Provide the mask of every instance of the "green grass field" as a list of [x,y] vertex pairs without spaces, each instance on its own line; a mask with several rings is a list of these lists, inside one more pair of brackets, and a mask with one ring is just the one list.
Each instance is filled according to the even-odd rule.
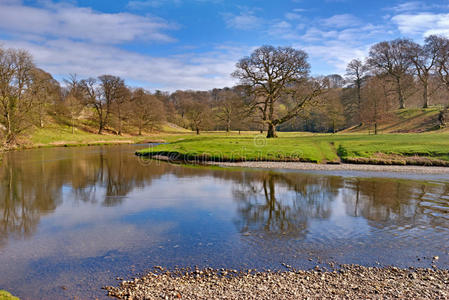
[[[168,143],[147,149],[143,149],[139,154],[152,156],[157,154],[174,155],[185,158],[214,160],[219,161],[304,161],[320,163],[335,162],[342,162],[385,164],[411,164],[444,165],[449,164],[449,132],[443,131],[424,133],[396,133],[373,135],[346,132],[336,134],[288,133],[279,132],[279,138],[273,139],[266,139],[264,134],[256,132],[244,132],[240,135],[235,132],[231,133],[219,132],[205,132],[200,135],[196,135],[190,131],[171,124],[164,124],[163,132],[142,136],[130,135],[118,136],[112,133],[100,135],[78,129],[72,134],[71,127],[54,122],[42,129],[35,129],[29,132],[24,138],[23,148],[131,143],[155,142],[162,141]],[[420,110],[409,110],[403,120],[409,120],[413,117],[428,112]]]
[[14,296],[8,292],[4,290],[0,290],[0,300],[19,300],[19,298]]
[[137,143],[144,141],[158,140],[157,135],[145,136],[136,136],[126,135],[120,136],[113,134],[103,134],[101,135],[77,129],[73,134],[70,127],[56,124],[52,124],[44,128],[33,130],[29,135],[25,137],[26,142],[24,143],[25,147],[42,147],[63,146],[65,145],[70,146],[79,145],[102,144]]
[[227,136],[216,133],[197,136],[192,135],[184,136],[173,136],[168,140],[170,143],[139,151],[140,155],[177,154],[187,158],[196,158],[200,157],[212,160],[220,160],[239,161],[243,160],[254,161],[260,161],[264,160],[279,161],[289,160],[296,161],[307,161],[320,163],[329,162],[335,162],[340,160],[349,161],[359,158],[375,158],[383,155],[382,159],[391,158],[419,156],[445,161],[449,161],[449,134],[445,133],[439,134],[393,134],[377,135],[345,134],[323,134],[289,133],[279,133],[279,139],[267,139],[262,135],[253,134],[239,135],[234,134]]

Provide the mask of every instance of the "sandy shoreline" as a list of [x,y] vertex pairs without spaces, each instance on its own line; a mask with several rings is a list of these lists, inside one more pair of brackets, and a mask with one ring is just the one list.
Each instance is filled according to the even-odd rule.
[[214,165],[224,167],[238,167],[253,168],[276,169],[307,170],[330,171],[353,171],[376,172],[393,172],[413,174],[445,174],[449,175],[449,167],[415,166],[407,165],[403,166],[393,165],[379,165],[357,164],[321,164],[297,162],[291,162],[249,161],[247,162],[207,162],[208,165]]
[[390,299],[394,298],[409,299],[447,299],[449,295],[449,270],[419,269],[401,269],[393,267],[378,268],[349,265],[333,271],[323,271],[318,268],[308,271],[290,269],[285,272],[240,272],[222,269],[218,270],[210,269],[182,271],[156,271],[130,281],[124,281],[117,287],[105,287],[109,296],[121,299]]

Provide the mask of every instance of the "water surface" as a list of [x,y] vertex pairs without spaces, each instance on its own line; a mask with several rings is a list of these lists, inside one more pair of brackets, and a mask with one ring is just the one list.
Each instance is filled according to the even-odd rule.
[[414,176],[373,173],[342,172],[336,173],[207,168],[182,166],[152,161],[143,161],[133,155],[134,151],[145,146],[105,146],[93,147],[39,149],[6,153],[0,168],[0,286],[25,299],[62,299],[75,296],[84,298],[104,297],[103,285],[116,284],[116,277],[129,278],[154,266],[206,266],[236,268],[281,269],[281,263],[303,268],[310,268],[323,262],[353,263],[371,266],[385,265],[429,267],[432,256],[440,256],[437,265],[442,268],[449,267],[449,179],[441,176]]

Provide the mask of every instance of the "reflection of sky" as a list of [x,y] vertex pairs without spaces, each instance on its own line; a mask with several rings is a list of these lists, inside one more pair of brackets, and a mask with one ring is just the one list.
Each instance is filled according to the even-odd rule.
[[370,233],[370,227],[364,218],[360,217],[349,217],[347,214],[345,204],[343,201],[344,194],[340,191],[331,203],[331,216],[327,219],[315,219],[310,223],[309,230],[309,237],[313,240],[326,239],[326,242],[331,242],[331,239],[335,238],[342,239],[351,239],[358,235],[366,235]]
[[[241,268],[279,268],[281,262],[300,267],[313,267],[317,262],[309,262],[308,258],[317,256],[342,262],[372,265],[377,261],[387,264],[409,265],[417,264],[415,255],[426,256],[440,255],[440,266],[449,265],[447,251],[449,226],[436,229],[427,223],[412,229],[393,226],[397,220],[369,220],[367,216],[360,213],[358,217],[350,216],[349,206],[354,203],[353,176],[333,177],[287,172],[291,177],[286,178],[276,172],[274,178],[264,171],[249,171],[244,179],[226,171],[202,169],[189,173],[180,165],[155,178],[149,184],[131,189],[119,204],[112,206],[105,206],[103,201],[107,192],[103,182],[95,185],[94,201],[84,201],[68,184],[61,187],[62,201],[53,212],[41,215],[35,234],[28,238],[21,239],[9,238],[8,243],[0,249],[0,286],[39,299],[43,294],[60,295],[62,284],[69,287],[65,293],[76,294],[75,289],[81,290],[81,295],[88,290],[95,296],[103,294],[98,288],[103,284],[111,284],[116,276],[128,276],[141,272],[154,265],[194,265]],[[256,221],[251,229],[258,229],[257,235],[250,232],[241,233],[237,223],[243,221],[245,217],[238,209],[247,204],[236,198],[235,191],[241,189],[244,195],[252,184],[258,188],[250,200],[257,206],[267,207],[262,183],[273,178],[277,204],[287,209],[292,226],[304,226],[305,236],[299,235],[293,238],[278,232],[263,236],[264,224]],[[402,211],[407,218],[415,209],[417,199],[401,199]],[[447,202],[447,195],[441,197],[434,189],[429,189],[425,204],[435,205],[435,200]],[[310,196],[299,194],[289,184],[297,184],[296,188],[302,188],[300,182],[308,183],[305,189]],[[377,203],[373,209],[390,209],[382,203]],[[410,181],[407,185],[416,188],[423,184]],[[374,204],[365,197],[363,204],[368,206]],[[418,217],[426,221],[424,214],[417,209]],[[262,223],[269,212],[263,210]],[[89,155],[97,155],[95,151],[89,149]],[[80,287],[79,283],[91,284],[87,287]],[[295,215],[305,212],[313,215]],[[376,222],[386,226],[376,227]],[[370,184],[372,179],[363,179]]]

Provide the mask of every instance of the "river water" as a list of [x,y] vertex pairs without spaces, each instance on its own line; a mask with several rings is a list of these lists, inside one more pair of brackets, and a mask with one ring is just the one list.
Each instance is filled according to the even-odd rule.
[[137,158],[133,153],[146,145],[36,149],[4,154],[0,171],[0,289],[5,289],[24,299],[105,298],[103,285],[117,285],[117,277],[128,279],[157,265],[172,268],[176,266],[224,267],[238,269],[282,269],[282,263],[306,269],[329,262],[362,264],[368,266],[430,267],[433,256],[440,256],[435,264],[441,268],[449,268],[449,178],[437,175],[427,176],[349,172],[314,172],[211,168],[174,165]]

